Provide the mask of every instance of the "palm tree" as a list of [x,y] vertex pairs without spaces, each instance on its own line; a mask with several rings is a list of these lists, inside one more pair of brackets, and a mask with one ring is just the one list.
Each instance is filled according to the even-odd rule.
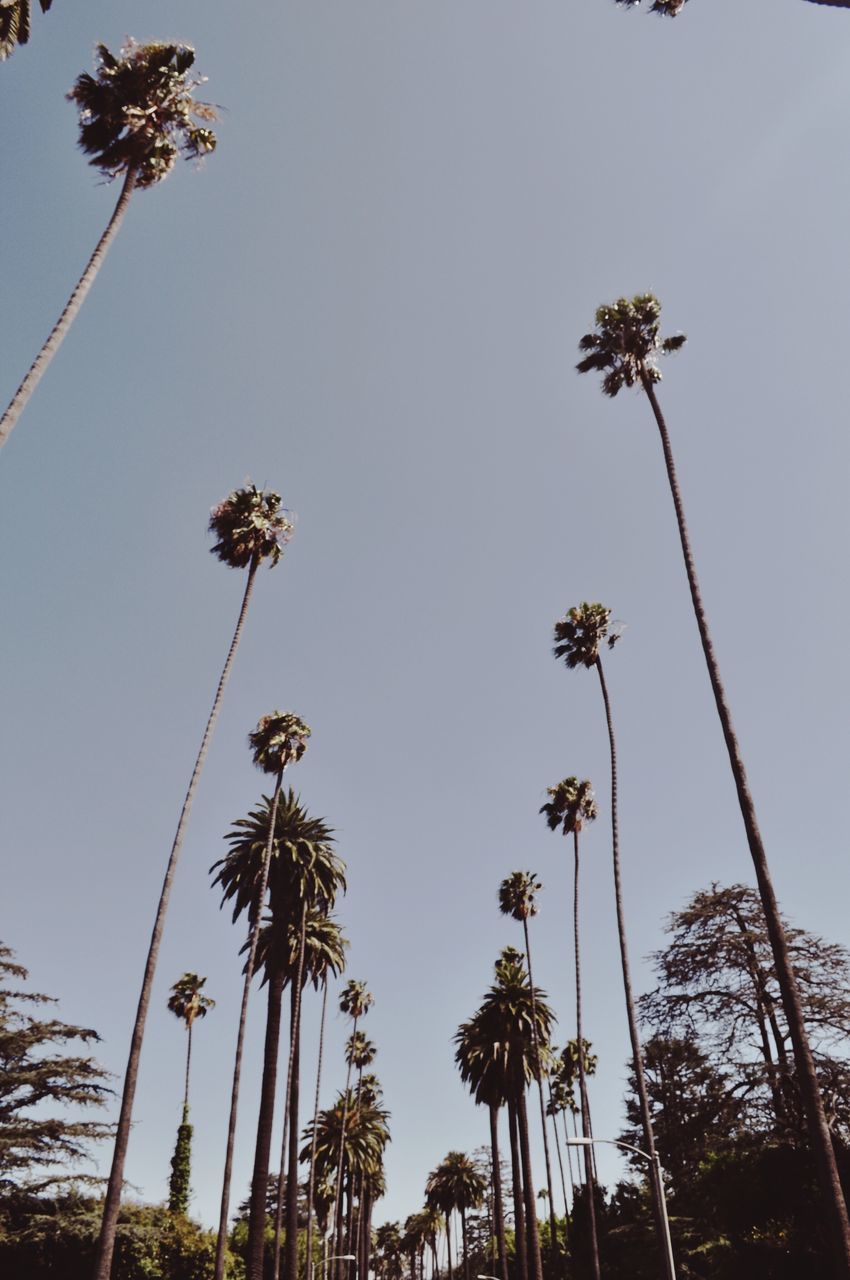
[[236,823],[227,837],[231,851],[210,869],[218,872],[212,884],[222,884],[224,902],[234,899],[233,920],[247,910],[250,925],[235,1057],[216,1254],[215,1280],[223,1280],[227,1245],[227,1228],[241,1067],[250,990],[266,892],[271,879],[271,892],[275,897],[278,878],[287,884],[287,863],[294,850],[302,849],[307,859],[313,856],[317,842],[325,846],[332,836],[324,823],[305,814],[291,788],[282,807],[280,803],[283,773],[290,763],[302,759],[311,729],[295,714],[275,712],[262,718],[249,738],[255,765],[276,778],[272,799],[264,797],[262,807]]
[[[31,30],[31,0],[6,0],[0,7],[0,61],[8,58],[17,46],[28,44]],[[41,11],[46,13],[50,8],[53,0],[39,0]]]
[[[582,1044],[582,1002],[579,915],[579,834],[585,824],[596,819],[597,809],[590,782],[570,776],[548,790],[550,800],[542,806],[540,812],[545,814],[551,831],[560,827],[565,835],[572,833],[574,845],[574,909],[573,913],[576,992],[576,1011],[577,1041]],[[595,1209],[592,1149],[587,1144],[584,1148],[585,1174],[587,1185],[593,1273],[595,1280],[601,1279]],[[579,1055],[579,1077],[583,1135],[585,1139],[592,1138],[583,1056]]]
[[[653,12],[663,16],[676,17],[682,10],[687,0],[653,0],[648,12]],[[850,0],[809,0],[809,2],[826,6],[850,8]],[[616,0],[622,7],[631,8],[638,6],[642,0]]]
[[449,1244],[449,1280],[452,1276],[450,1244],[450,1221],[452,1211],[457,1210],[461,1215],[464,1274],[465,1280],[470,1280],[467,1222],[467,1211],[480,1205],[484,1198],[486,1184],[471,1158],[463,1153],[452,1150],[429,1176],[426,1185],[426,1200],[442,1211],[445,1217],[447,1237]]
[[[342,1120],[340,1132],[338,1168],[333,1213],[331,1220],[334,1233],[333,1242],[333,1254],[341,1253],[342,1228],[342,1204],[341,1189],[346,1132],[348,1102],[350,1094],[350,1080],[353,1062],[348,1061],[348,1065],[345,1087],[342,1097]],[[364,981],[350,979],[341,993],[339,1003],[340,1011],[351,1017],[353,1022],[352,1037],[356,1037],[358,1021],[366,1014],[374,1002],[374,998],[368,990]],[[340,1263],[333,1263],[332,1276],[327,1280],[338,1280],[341,1273]]]
[[[492,1059],[482,1047],[480,1027],[475,1016],[469,1023],[462,1024],[455,1036],[456,1049],[455,1058],[463,1081],[468,1085],[476,1103],[487,1105],[489,1109],[495,1231],[501,1280],[508,1280],[508,1268],[498,1129],[499,1108],[507,1102],[503,1077],[494,1067]],[[517,1255],[520,1280],[527,1280],[527,1263],[520,1223],[524,1218],[519,1190],[519,1178],[514,1178],[515,1210],[518,1204],[519,1214],[517,1229]],[[517,1155],[512,1141],[512,1157]]]
[[324,1038],[326,1019],[328,988],[327,975],[323,984],[323,990],[317,1060],[316,1080],[309,1161],[307,1208],[306,1278],[306,1280],[313,1280],[313,1221],[314,1201],[316,1197],[316,1151],[317,1129],[324,1048]]
[[[501,912],[522,923],[524,934],[526,959],[532,996],[534,1001],[534,985],[528,925],[529,917],[537,914],[536,896],[543,886],[532,872],[515,871],[499,885],[499,904]],[[536,1031],[536,1016],[532,1017],[534,1071],[538,1089],[547,1181],[552,1255],[554,1262],[559,1252],[557,1222],[555,1210],[553,1183],[549,1148],[539,1046]]]
[[764,913],[791,1038],[818,1176],[825,1204],[834,1255],[841,1274],[850,1278],[850,1223],[804,1021],[798,986],[789,955],[787,941],[743,761],[713,645],[697,575],[668,431],[654,387],[662,379],[656,358],[679,349],[687,339],[681,334],[663,340],[660,335],[660,302],[650,293],[597,308],[596,317],[597,330],[582,337],[579,347],[588,354],[577,366],[579,372],[599,371],[603,374],[602,387],[604,394],[615,397],[623,386],[640,386],[648,399],[659,431],[694,612],[730,762]]
[[[91,157],[90,163],[109,179],[124,175],[121,191],[110,221],[62,313],[0,420],[0,448],[5,442],[75,318],[124,219],[133,191],[149,187],[164,179],[173,168],[179,154],[195,159],[213,151],[217,141],[208,124],[217,118],[213,106],[193,100],[193,92],[203,80],[188,76],[196,55],[188,45],[154,43],[142,45],[129,41],[116,58],[103,44],[97,45],[98,65],[95,75],[81,74],[68,96],[79,108],[81,149]],[[0,19],[0,41],[3,35],[3,23]]]
[[627,1018],[645,1147],[651,1161],[649,1179],[656,1232],[668,1280],[674,1280],[672,1261],[668,1254],[660,1187],[657,1180],[657,1154],[643,1065],[643,1057],[630,973],[622,884],[619,838],[617,750],[609,695],[600,650],[604,641],[612,649],[620,634],[611,627],[611,610],[600,603],[584,602],[570,610],[554,627],[554,657],[563,660],[569,669],[597,669],[608,733],[611,776],[612,857],[618,933]]
[[[281,1170],[275,1214],[273,1276],[277,1280],[279,1271],[285,1188],[287,1190],[286,1253],[285,1265],[287,1278],[297,1276],[298,1210],[297,1190],[300,1075],[300,1033],[301,993],[310,982],[317,992],[321,984],[325,993],[330,975],[339,976],[345,965],[345,953],[348,943],[337,923],[326,914],[328,904],[322,903],[302,915],[300,935],[291,927],[290,948],[286,968],[295,974],[295,982],[291,984],[291,1016],[290,1045],[280,1166]],[[286,1180],[282,1177],[288,1154],[288,1175]]]
[[248,569],[246,585],[236,626],[217,688],[183,804],[168,861],[155,917],[133,1029],[109,1178],[104,1203],[101,1231],[96,1253],[95,1280],[108,1280],[110,1272],[144,1031],[168,904],[190,812],[242,631],[257,571],[262,561],[268,559],[271,567],[277,564],[293,531],[292,522],[282,507],[280,496],[272,491],[261,492],[253,486],[235,491],[211,512],[209,529],[217,538],[211,552],[230,567]]
[[189,1091],[193,1025],[196,1018],[203,1018],[211,1008],[215,1008],[215,1001],[202,993],[206,980],[195,973],[187,972],[174,985],[167,1004],[168,1009],[185,1024],[187,1031],[187,1047],[182,1118],[178,1131],[169,1190],[169,1208],[171,1212],[185,1214],[188,1209],[192,1127],[189,1123]]

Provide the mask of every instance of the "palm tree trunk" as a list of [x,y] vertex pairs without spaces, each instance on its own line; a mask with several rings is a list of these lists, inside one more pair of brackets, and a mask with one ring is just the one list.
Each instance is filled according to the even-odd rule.
[[289,1143],[286,1212],[286,1244],[284,1274],[287,1280],[297,1280],[298,1270],[298,1160],[299,1128],[300,1060],[300,978],[299,974],[299,990],[293,992],[292,1031],[292,1042],[294,1050],[292,1055],[289,1112]]
[[551,1244],[551,1258],[554,1269],[560,1251],[556,1215],[554,1207],[554,1194],[547,1128],[537,1029],[536,1006],[529,933],[527,917],[522,916],[532,1007],[532,1041],[534,1068],[538,1091],[541,1123],[543,1138],[549,1205],[549,1213]]
[[184,1113],[188,1114],[189,1104],[190,1062],[191,1064],[192,1034],[193,1024],[190,1020],[187,1027],[187,1052],[185,1074],[184,1097],[183,1103]]
[[123,221],[137,180],[138,172],[135,167],[129,167],[125,176],[121,191],[109,222],[58,320],[5,411],[0,420],[0,448],[5,444],[19,417],[79,311],[95,279],[101,265]]
[[[553,1110],[551,1117],[552,1126],[555,1142],[556,1153],[558,1162],[564,1207],[564,1220],[565,1234],[568,1230],[568,1221],[569,1211],[564,1168],[560,1140],[558,1132],[556,1115]],[[549,1104],[551,1105],[553,1100],[552,1096],[551,1083],[547,1081],[548,1086]]]
[[532,1280],[542,1280],[542,1268],[533,1177],[530,1154],[530,1147],[525,1093],[524,1089],[519,1092],[516,1109],[524,1191],[529,1273]]
[[145,1026],[168,904],[191,808],[237,648],[239,644],[259,562],[256,558],[250,565],[239,615],[182,807],[159,898],[132,1034],[109,1178],[105,1198],[94,1271],[94,1280],[109,1280],[124,1176],[124,1169],[132,1121],[132,1114]]
[[453,1280],[453,1272],[451,1250],[451,1233],[450,1214],[447,1210],[445,1214],[446,1228],[447,1252],[447,1274],[448,1280]]
[[317,1139],[317,1128],[324,1043],[324,1036],[328,989],[327,976],[323,985],[323,996],[320,1023],[317,1070],[310,1155],[307,1208],[306,1280],[313,1280],[313,1261],[312,1257],[313,1239],[313,1209],[315,1182],[315,1162]]
[[670,489],[674,504],[690,593],[711,684],[729,758],[760,895],[793,1049],[819,1183],[824,1201],[836,1275],[846,1279],[850,1277],[850,1224],[804,1019],[797,981],[791,962],[785,933],[743,761],[722,682],[698,582],[668,431],[652,384],[645,368],[641,366],[640,377],[659,430]]
[[645,1146],[650,1159],[649,1180],[656,1233],[667,1280],[676,1280],[667,1248],[661,1193],[656,1174],[658,1164],[636,1012],[631,981],[622,887],[618,813],[618,775],[616,743],[610,701],[601,658],[597,655],[596,664],[604,706],[609,742],[611,777],[611,809],[613,870],[617,923],[625,999],[634,1073]]
[[[293,990],[293,1004],[284,1108],[284,1120],[275,1215],[273,1257],[273,1280],[279,1280],[281,1240],[284,1199],[284,1185],[283,1171],[286,1165],[288,1131],[291,1123],[292,1109],[293,1071],[298,1060],[299,1047],[297,1033],[300,1023],[300,1003],[304,964],[307,904],[306,899],[302,905],[302,912],[296,978],[296,986]],[[294,1124],[296,1155],[296,1181],[297,1177],[297,1148],[298,1142],[297,1099],[298,1087],[296,1082],[296,1116]],[[297,1234],[297,1205],[295,1219]],[[295,1264],[297,1268],[297,1239]]]
[[468,1247],[467,1224],[465,1207],[462,1206],[460,1211],[461,1221],[463,1254],[464,1252],[463,1263],[464,1280],[470,1280],[470,1272]]
[[572,1152],[569,1137],[569,1131],[567,1123],[566,1112],[562,1112],[562,1121],[568,1166],[568,1173],[570,1180],[571,1187],[574,1187],[580,1180],[580,1163],[577,1173],[577,1177],[574,1178],[572,1162]]
[[[339,1254],[343,1252],[340,1246],[342,1238],[342,1220],[339,1210],[341,1199],[341,1188],[344,1158],[344,1149],[348,1109],[348,1103],[352,1063],[348,1062],[345,1087],[343,1099],[343,1110],[340,1137],[340,1143],[335,1191],[335,1196],[331,1221],[337,1224],[333,1245],[333,1254]],[[341,1263],[337,1261],[332,1263],[333,1272],[330,1280],[339,1280],[341,1273]],[[358,1018],[354,1017],[353,1022],[352,1040],[356,1035]]]
[[515,1103],[509,1099],[508,1105],[510,1146],[511,1151],[512,1187],[514,1210],[515,1255],[518,1272],[518,1280],[528,1280],[528,1259],[526,1241],[525,1216],[523,1206],[523,1196],[520,1164],[516,1109]]
[[277,971],[270,977],[261,1092],[251,1191],[247,1249],[247,1273],[249,1280],[263,1280],[268,1182],[277,1075],[282,999],[284,976],[283,971]]
[[495,1232],[498,1250],[499,1269],[501,1280],[508,1280],[507,1255],[501,1173],[498,1133],[498,1106],[491,1103],[489,1107],[492,1162],[492,1177],[495,1225]]
[[234,1148],[242,1061],[251,981],[253,977],[262,912],[267,886],[283,772],[282,768],[277,777],[271,808],[268,839],[264,857],[259,890],[250,927],[248,957],[246,963],[235,1056],[219,1222],[214,1275],[215,1280],[224,1280],[227,1249],[227,1233]]
[[[583,1136],[586,1140],[592,1137],[584,1060],[584,1045],[582,1023],[582,1002],[579,917],[579,836],[577,828],[574,832],[574,936],[576,991],[576,1012],[579,1086]],[[587,1196],[591,1243],[591,1257],[594,1280],[601,1280],[595,1205],[595,1184],[592,1145],[584,1145],[585,1183]]]

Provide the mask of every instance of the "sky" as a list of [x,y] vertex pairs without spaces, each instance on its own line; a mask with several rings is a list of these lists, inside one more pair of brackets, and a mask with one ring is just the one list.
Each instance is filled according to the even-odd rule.
[[[5,889],[0,934],[67,1020],[98,1029],[97,1057],[120,1081],[162,872],[245,582],[209,555],[208,509],[247,478],[278,491],[299,521],[281,565],[261,574],[183,849],[149,1017],[126,1175],[140,1198],[164,1198],[181,1102],[184,1032],[165,1006],[170,985],[187,969],[203,973],[216,1008],[196,1031],[193,1060],[193,1212],[208,1225],[216,1220],[240,990],[241,931],[220,908],[208,875],[230,827],[268,787],[251,763],[246,736],[264,712],[293,709],[313,727],[309,750],[289,781],[334,828],[350,881],[339,915],[351,943],[348,976],[366,980],[376,999],[366,1023],[391,1119],[387,1193],[375,1221],[401,1218],[421,1206],[426,1175],[450,1151],[488,1142],[487,1116],[467,1096],[453,1067],[452,1034],[482,999],[498,951],[522,936],[497,910],[497,885],[513,869],[535,870],[545,886],[533,928],[535,976],[556,1008],[560,1044],[574,1033],[569,845],[538,816],[548,787],[570,773],[594,782],[601,816],[584,838],[583,957],[586,1033],[600,1059],[590,1098],[597,1136],[620,1133],[628,1051],[612,893],[607,742],[595,677],[558,666],[550,655],[553,622],[581,599],[601,600],[628,626],[606,665],[619,742],[624,886],[636,985],[647,991],[668,915],[709,883],[753,882],[748,852],[690,606],[656,431],[646,401],[631,392],[605,401],[594,378],[576,376],[577,343],[601,302],[651,289],[662,299],[662,332],[687,332],[685,349],[665,362],[659,394],[668,419],[707,608],[781,904],[794,923],[848,945],[845,797],[848,756],[847,414],[850,14],[791,0],[694,0],[674,22],[599,0],[217,4],[91,0],[34,13],[32,42],[0,68],[1,396],[10,399],[105,226],[118,192],[84,162],[66,93],[99,42],[176,38],[195,44],[206,99],[220,106],[219,149],[201,166],[183,165],[160,187],[139,193],[81,314],[0,457],[0,829]],[[248,1190],[258,1099],[264,1008],[259,992],[251,1005],[234,1179],[234,1203]],[[342,1085],[346,1019],[331,1016],[323,1103]],[[314,1072],[318,1000],[305,1001],[304,1081]],[[605,1147],[599,1173],[611,1183],[624,1167]]]

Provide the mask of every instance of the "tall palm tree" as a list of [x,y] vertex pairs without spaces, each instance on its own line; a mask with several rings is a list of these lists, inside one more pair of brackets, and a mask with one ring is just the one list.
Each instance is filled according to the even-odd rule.
[[234,824],[234,829],[227,836],[231,851],[210,869],[217,872],[213,884],[222,884],[224,902],[234,899],[233,921],[244,911],[248,911],[249,933],[232,1085],[215,1266],[215,1280],[223,1280],[227,1246],[227,1227],[242,1058],[250,990],[267,888],[271,877],[273,896],[279,879],[288,884],[289,859],[294,849],[303,849],[307,858],[314,856],[316,843],[324,848],[332,837],[324,823],[305,814],[291,789],[282,807],[280,801],[284,771],[290,763],[301,760],[310,735],[310,729],[296,714],[277,712],[262,718],[249,738],[255,766],[276,777],[273,798],[264,797],[262,806]]
[[[489,1111],[495,1232],[501,1280],[508,1280],[508,1269],[498,1127],[499,1110],[507,1101],[502,1074],[495,1069],[493,1061],[481,1044],[481,1029],[475,1017],[468,1023],[462,1024],[455,1036],[456,1049],[455,1058],[463,1081],[468,1085],[476,1103],[487,1105]],[[521,1280],[527,1280],[527,1265],[524,1247],[517,1250],[518,1268]],[[517,1243],[521,1242],[522,1228],[517,1225]],[[514,1193],[519,1192],[519,1180],[515,1179]],[[524,1219],[521,1202],[519,1197],[520,1220]]]
[[[322,903],[308,911],[303,917],[296,950],[295,930],[291,930],[290,951],[287,962],[288,970],[295,973],[295,981],[291,985],[290,1047],[285,1098],[285,1107],[280,1166],[281,1170],[275,1214],[273,1275],[276,1280],[279,1274],[284,1202],[284,1190],[286,1190],[286,1246],[285,1275],[294,1278],[297,1274],[298,1210],[298,1160],[300,1073],[300,1036],[301,992],[310,983],[317,992],[321,985],[325,993],[330,975],[339,976],[345,965],[345,953],[348,943],[337,923],[326,914],[327,904]],[[282,1177],[288,1155],[288,1177]]]
[[[480,1206],[484,1198],[486,1184],[471,1158],[463,1153],[452,1150],[429,1176],[426,1185],[426,1200],[443,1212],[446,1223],[447,1238],[449,1240],[451,1213],[456,1210],[460,1213],[462,1232],[464,1280],[470,1280],[470,1264],[468,1243],[467,1210]],[[451,1255],[449,1251],[449,1280],[451,1280]]]
[[[653,12],[662,16],[675,17],[682,11],[687,0],[654,0],[649,7],[649,12]],[[850,0],[808,0],[808,2],[826,6],[850,8]],[[632,8],[640,5],[641,0],[616,0],[617,3],[626,8]]]
[[267,559],[272,567],[277,564],[293,531],[292,521],[281,505],[281,497],[272,491],[261,492],[254,485],[233,492],[211,512],[209,528],[217,539],[211,551],[227,566],[248,570],[241,608],[183,803],[168,861],[157,907],[132,1034],[109,1178],[104,1203],[101,1231],[96,1253],[95,1280],[108,1280],[110,1273],[144,1031],[168,904],[190,812],[242,631],[258,567]]
[[[597,808],[590,782],[570,776],[548,790],[550,800],[542,806],[540,812],[545,814],[551,830],[562,829],[564,835],[572,834],[574,846],[574,900],[573,907],[577,1041],[582,1044],[582,999],[579,914],[580,863],[579,858],[579,834],[585,824],[594,820],[597,815]],[[601,1277],[595,1207],[595,1186],[591,1146],[585,1145],[584,1154],[591,1238],[591,1261],[595,1280]],[[579,1054],[579,1077],[583,1135],[586,1140],[592,1138],[583,1056]]]
[[[215,149],[216,137],[208,126],[217,117],[213,106],[195,101],[192,93],[203,80],[188,76],[196,55],[188,45],[155,43],[140,45],[129,41],[116,58],[103,44],[97,45],[98,65],[95,75],[81,74],[68,96],[79,108],[81,149],[92,158],[90,162],[109,180],[124,174],[122,187],[110,221],[62,313],[0,420],[0,448],[5,443],[27,402],[72,324],[122,223],[133,192],[157,184],[172,170],[179,154],[195,159]],[[0,41],[4,32],[0,19]]]
[[799,991],[744,764],[721,677],[699,585],[667,426],[654,388],[661,378],[657,357],[679,350],[686,340],[683,334],[660,338],[660,302],[650,293],[599,307],[596,313],[596,330],[580,339],[580,350],[589,353],[577,365],[579,372],[601,371],[603,393],[614,398],[623,387],[640,386],[647,397],[659,431],[669,486],[672,496],[692,603],[729,759],[764,913],[791,1038],[817,1171],[824,1201],[835,1262],[841,1276],[850,1277],[850,1224],[802,1010]]
[[313,1280],[313,1223],[314,1203],[316,1196],[316,1153],[317,1131],[323,1059],[328,990],[328,980],[326,975],[323,987],[317,1059],[317,1067],[309,1161],[307,1209],[306,1266],[306,1280]]
[[611,625],[611,610],[600,603],[584,602],[569,610],[555,626],[553,654],[558,659],[563,659],[569,669],[595,669],[598,676],[608,734],[611,778],[611,806],[612,852],[616,915],[627,1018],[645,1148],[650,1158],[649,1179],[656,1232],[667,1280],[674,1280],[673,1264],[668,1252],[660,1187],[657,1178],[657,1153],[643,1065],[643,1057],[630,972],[622,884],[619,832],[617,749],[609,694],[600,651],[604,642],[612,649],[620,635]]
[[193,1026],[196,1019],[205,1017],[209,1010],[215,1007],[215,1001],[202,993],[206,978],[187,971],[173,986],[166,1007],[185,1024],[187,1031],[187,1047],[182,1118],[178,1131],[169,1190],[169,1208],[171,1212],[185,1214],[188,1209],[192,1128],[189,1122],[189,1092]]
[[[31,0],[5,0],[0,6],[0,61],[8,58],[17,46],[28,44],[31,31]],[[50,8],[53,0],[39,0],[41,11],[46,13]]]
[[[544,886],[532,872],[515,871],[499,885],[499,904],[501,912],[522,923],[525,942],[525,951],[532,997],[534,1002],[534,984],[528,924],[529,917],[537,914],[536,896]],[[552,1174],[547,1128],[539,1044],[537,1039],[536,1016],[532,1016],[532,1028],[535,1077],[537,1081],[547,1180],[552,1257],[554,1262],[559,1252],[559,1243]]]
[[[335,1197],[332,1220],[334,1234],[333,1241],[333,1254],[341,1253],[342,1227],[342,1179],[351,1073],[353,1063],[349,1060],[348,1064],[345,1087],[342,1097],[342,1119],[339,1142],[339,1155]],[[340,995],[339,1005],[340,1011],[352,1018],[352,1037],[356,1037],[358,1022],[375,1002],[364,981],[350,979]],[[327,1280],[339,1280],[342,1268],[338,1260],[333,1264],[332,1275]]]

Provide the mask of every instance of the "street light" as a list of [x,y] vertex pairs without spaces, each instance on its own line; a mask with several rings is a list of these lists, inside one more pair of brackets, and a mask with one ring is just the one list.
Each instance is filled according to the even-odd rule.
[[326,1268],[331,1262],[339,1260],[349,1260],[356,1261],[356,1255],[347,1254],[345,1255],[336,1255],[320,1260],[315,1266],[318,1268]]
[[591,1146],[603,1143],[609,1145],[614,1145],[637,1155],[648,1162],[653,1169],[658,1189],[664,1235],[665,1258],[664,1258],[667,1280],[676,1280],[675,1268],[663,1177],[663,1170],[656,1152],[652,1155],[635,1146],[619,1140],[597,1139],[586,1137],[566,1138],[567,1146]]

